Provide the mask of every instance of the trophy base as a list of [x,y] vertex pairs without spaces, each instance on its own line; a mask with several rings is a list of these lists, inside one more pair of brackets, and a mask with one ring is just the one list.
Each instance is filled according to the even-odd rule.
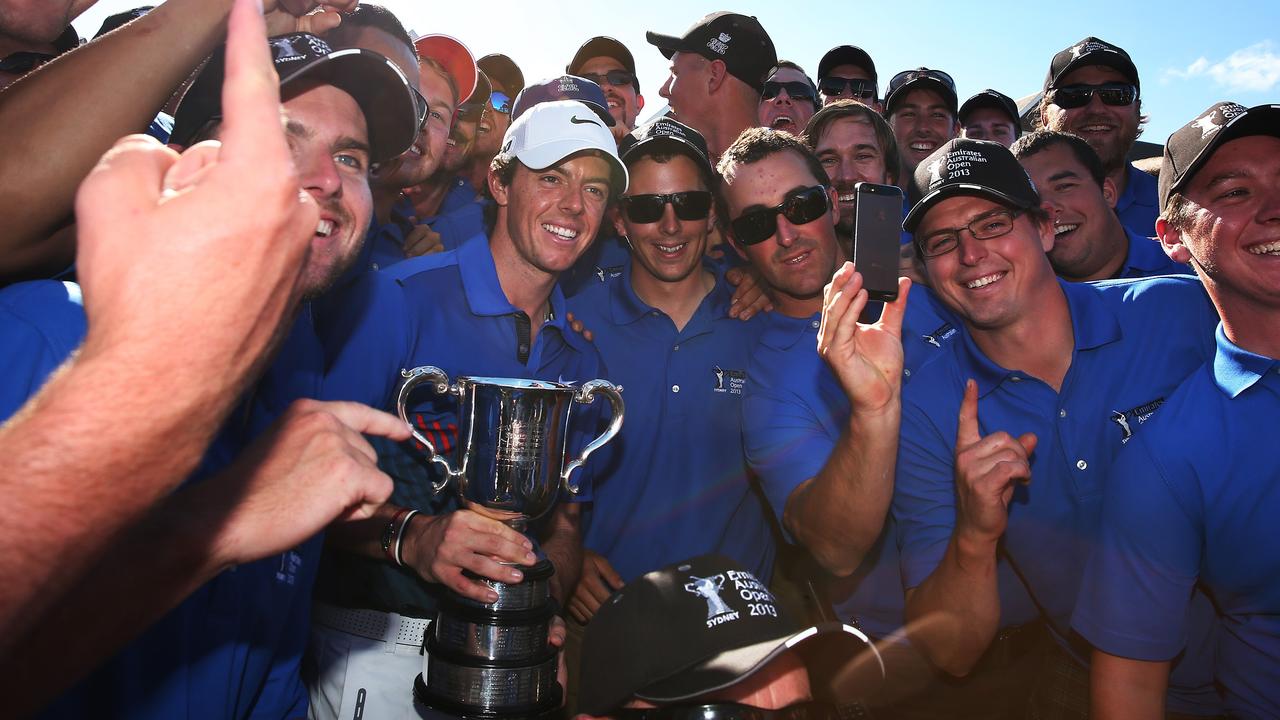
[[467,720],[552,720],[559,716],[564,694],[559,683],[555,683],[553,689],[543,701],[527,705],[497,708],[487,708],[471,706],[438,696],[427,687],[421,673],[415,677],[413,692],[415,702],[427,709]]

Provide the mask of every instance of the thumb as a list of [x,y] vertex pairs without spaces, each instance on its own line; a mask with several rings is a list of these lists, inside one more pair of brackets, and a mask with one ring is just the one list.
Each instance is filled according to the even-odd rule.
[[1033,453],[1038,444],[1038,437],[1033,433],[1026,433],[1018,437],[1018,441],[1022,446],[1028,457]]
[[956,444],[957,450],[975,444],[981,440],[981,436],[978,421],[978,394],[976,382],[969,378],[966,382],[964,397],[959,411]]

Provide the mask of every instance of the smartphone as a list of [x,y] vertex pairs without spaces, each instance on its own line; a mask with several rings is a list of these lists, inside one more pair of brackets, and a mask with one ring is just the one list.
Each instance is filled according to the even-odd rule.
[[898,292],[899,262],[903,197],[902,191],[896,186],[860,182],[854,185],[856,211],[853,238],[853,258],[857,271],[863,276],[863,285],[871,300],[890,302],[896,300]]

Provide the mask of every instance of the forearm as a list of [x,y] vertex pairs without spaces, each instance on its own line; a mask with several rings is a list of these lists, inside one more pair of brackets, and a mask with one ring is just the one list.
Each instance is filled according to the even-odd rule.
[[[386,555],[382,548],[382,536],[387,526],[403,508],[393,503],[385,503],[375,511],[371,517],[365,519],[340,521],[330,525],[326,533],[325,540],[327,546],[345,552],[370,558],[385,560]],[[403,551],[405,555],[412,555],[411,546],[420,536],[415,533],[408,533],[402,541],[405,545]],[[427,521],[429,517],[418,516],[413,520],[413,524]]]
[[11,129],[0,148],[6,162],[0,164],[0,215],[6,227],[0,259],[0,277],[30,276],[43,269],[62,269],[74,256],[73,236],[51,248],[44,240],[72,211],[76,187],[119,137],[142,131],[178,86],[224,35],[230,0],[170,0],[124,28],[61,57],[0,93],[0,124]]
[[959,676],[967,674],[989,645],[999,627],[1000,609],[997,580],[997,555],[995,543],[967,538],[958,529],[953,535],[940,564],[924,582],[907,593],[906,614],[911,639],[934,664],[951,674]]
[[1095,649],[1092,654],[1091,669],[1091,716],[1100,720],[1160,720],[1165,717],[1164,703],[1170,667],[1170,662],[1149,662],[1113,656]]
[[554,510],[548,527],[541,538],[541,547],[555,568],[555,573],[550,582],[551,593],[562,606],[566,606],[581,575],[583,551],[580,523],[581,513],[580,505],[573,503],[561,503]]
[[880,412],[853,416],[820,472],[799,486],[788,499],[783,518],[786,528],[830,572],[838,576],[847,576],[856,570],[867,551],[881,534],[892,496],[900,421],[900,404],[896,401]]

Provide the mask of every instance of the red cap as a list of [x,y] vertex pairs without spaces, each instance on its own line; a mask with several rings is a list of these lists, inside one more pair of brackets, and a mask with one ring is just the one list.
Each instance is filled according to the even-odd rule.
[[476,87],[477,77],[477,69],[474,57],[468,48],[460,41],[450,36],[442,34],[423,35],[415,41],[415,47],[420,57],[432,59],[440,63],[451,77],[457,90],[457,99],[459,103],[470,97]]

